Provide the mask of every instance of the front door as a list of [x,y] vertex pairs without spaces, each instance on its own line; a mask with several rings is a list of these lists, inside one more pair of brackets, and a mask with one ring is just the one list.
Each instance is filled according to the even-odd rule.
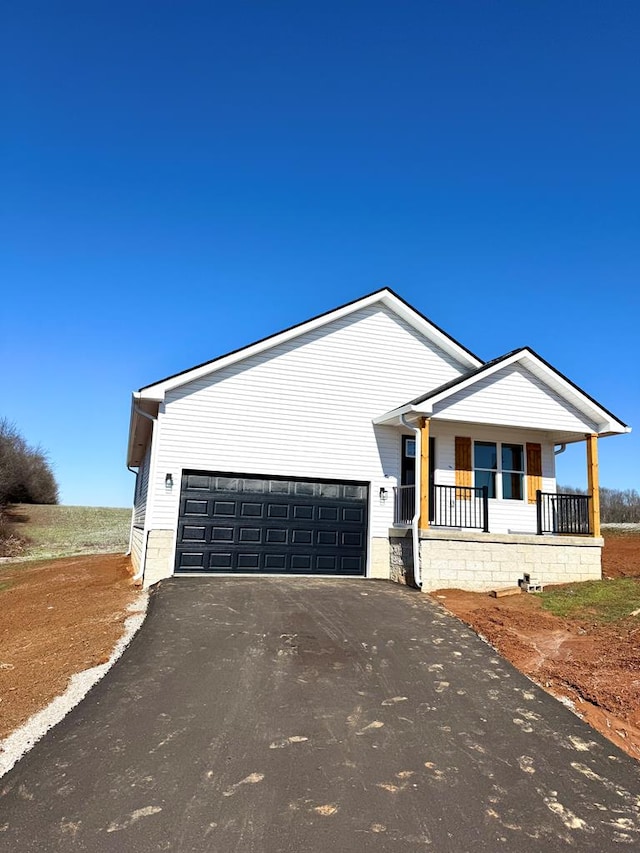
[[[402,435],[401,486],[415,485],[415,467],[416,445],[415,437],[412,436]],[[434,521],[435,497],[434,483],[435,465],[435,441],[434,437],[429,437],[429,518],[430,522]]]

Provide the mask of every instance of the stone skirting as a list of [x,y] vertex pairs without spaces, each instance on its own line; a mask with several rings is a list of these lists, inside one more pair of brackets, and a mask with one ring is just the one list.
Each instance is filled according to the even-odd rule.
[[[526,571],[544,584],[575,582],[600,579],[602,539],[590,537],[539,536],[528,534],[496,534],[454,530],[432,529],[420,531],[422,587],[425,591],[449,587],[478,591],[515,586]],[[402,582],[394,565],[395,560],[408,572],[405,553],[411,554],[411,531],[403,529],[391,529],[391,577]]]

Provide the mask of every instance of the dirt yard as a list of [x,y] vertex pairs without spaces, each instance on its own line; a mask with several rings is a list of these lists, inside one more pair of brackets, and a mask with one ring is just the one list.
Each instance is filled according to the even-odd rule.
[[[446,589],[437,591],[434,596],[445,608],[459,617],[485,638],[519,669],[554,695],[570,700],[579,715],[633,757],[640,759],[640,617],[632,615],[608,624],[600,624],[584,615],[580,618],[562,618],[545,611],[538,596],[525,594],[496,599],[487,595]],[[623,535],[606,535],[603,556],[603,575],[605,579],[640,578],[640,533]]]
[[132,585],[128,558],[117,554],[71,557],[49,561],[0,566],[0,740],[65,690],[71,675],[107,661],[123,631],[124,621],[131,613],[126,609],[139,594]]

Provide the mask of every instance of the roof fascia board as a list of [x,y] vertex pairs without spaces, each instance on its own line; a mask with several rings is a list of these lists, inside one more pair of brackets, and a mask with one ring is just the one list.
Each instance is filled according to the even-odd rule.
[[484,362],[469,350],[463,346],[391,290],[383,291],[382,301],[410,325],[423,335],[431,340],[461,363],[472,368],[480,367]]
[[623,422],[555,368],[540,355],[527,347],[525,351],[526,356],[537,364],[565,389],[565,396],[574,398],[584,402],[589,409],[599,415],[593,420],[600,421],[607,427],[615,425],[615,433],[626,433],[631,432],[631,428]]
[[225,355],[140,389],[138,393],[140,399],[162,401],[167,391],[196,380],[240,361],[270,349],[376,303],[382,303],[408,323],[425,337],[431,340],[463,364],[478,367],[482,362],[389,289],[385,288],[347,304]]

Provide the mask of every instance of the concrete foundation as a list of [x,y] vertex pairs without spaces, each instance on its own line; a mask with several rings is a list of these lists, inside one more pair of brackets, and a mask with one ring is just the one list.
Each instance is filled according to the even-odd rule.
[[377,537],[372,539],[371,544],[369,577],[379,579],[389,579],[390,575],[390,542],[388,538]]
[[150,530],[148,534],[144,575],[144,587],[146,588],[163,579],[172,575],[174,559],[174,543],[175,535],[172,530]]
[[[526,571],[545,584],[599,580],[601,576],[601,551],[604,539],[589,537],[540,536],[525,534],[495,534],[453,530],[432,529],[420,532],[422,587],[424,591],[450,587],[474,591],[481,591],[515,586]],[[404,530],[390,530],[391,550],[391,577],[402,583],[401,577],[411,565],[411,544],[410,531]]]

